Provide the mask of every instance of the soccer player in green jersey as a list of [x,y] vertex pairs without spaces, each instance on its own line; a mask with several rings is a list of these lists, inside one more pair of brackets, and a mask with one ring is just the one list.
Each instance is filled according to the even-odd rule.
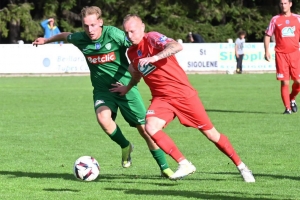
[[67,41],[73,44],[82,52],[85,57],[90,70],[90,76],[92,85],[94,89],[93,91],[94,107],[98,123],[106,134],[122,148],[122,166],[127,169],[131,164],[131,154],[133,147],[131,143],[126,139],[121,130],[115,122],[118,108],[122,115],[129,125],[137,128],[140,134],[145,140],[151,153],[162,171],[162,175],[168,177],[174,173],[169,167],[164,153],[153,141],[145,131],[144,127],[146,110],[137,87],[133,88],[124,96],[108,91],[116,84],[120,84],[127,85],[132,77],[127,69],[129,65],[126,55],[126,50],[131,44],[126,37],[124,32],[117,28],[112,26],[104,26],[101,16],[101,9],[95,6],[83,8],[81,12],[82,21],[84,32],[79,32],[73,33],[67,32],[63,32],[50,38],[37,38],[32,45],[41,45],[58,41]]

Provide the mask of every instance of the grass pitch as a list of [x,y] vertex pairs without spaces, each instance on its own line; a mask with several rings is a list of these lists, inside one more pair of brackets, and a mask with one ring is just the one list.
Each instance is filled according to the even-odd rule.
[[[198,91],[210,117],[217,129],[228,136],[242,159],[252,170],[256,178],[256,183],[250,184],[244,183],[234,165],[211,143],[195,129],[183,127],[176,119],[165,130],[174,140],[185,155],[197,168],[196,173],[180,181],[174,182],[161,178],[159,169],[149,152],[145,143],[134,128],[130,128],[119,114],[117,121],[126,136],[135,146],[132,167],[124,170],[121,166],[121,150],[104,133],[97,124],[93,109],[92,90],[89,77],[28,77],[0,78],[0,153],[1,157],[0,174],[0,199],[54,199],[65,200],[99,199],[103,200],[134,199],[153,200],[196,199],[260,200],[273,199],[277,200],[300,199],[299,141],[300,127],[300,114],[282,115],[284,109],[280,96],[280,88],[274,74],[212,75],[196,75],[189,75],[190,81]],[[101,167],[100,176],[94,182],[82,182],[75,179],[72,170],[74,161],[82,155],[91,155],[97,159]],[[142,82],[139,87],[145,103],[147,107],[151,98],[148,87]],[[171,168],[176,171],[177,164],[168,157]]]

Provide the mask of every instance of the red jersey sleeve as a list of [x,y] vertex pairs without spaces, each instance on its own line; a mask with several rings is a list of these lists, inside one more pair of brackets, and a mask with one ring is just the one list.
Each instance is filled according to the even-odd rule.
[[273,17],[270,22],[268,28],[267,26],[266,32],[265,30],[266,35],[271,36],[274,34],[275,29],[275,25],[276,21],[279,17],[279,15],[277,15]]
[[170,42],[175,41],[171,38],[168,38],[168,37],[160,33],[156,32],[149,32],[147,35],[147,40],[150,45],[154,48],[159,50],[163,50],[165,45]]

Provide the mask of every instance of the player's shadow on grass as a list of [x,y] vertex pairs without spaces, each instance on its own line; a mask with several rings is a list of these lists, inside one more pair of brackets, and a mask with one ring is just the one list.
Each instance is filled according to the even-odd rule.
[[258,114],[280,114],[278,113],[267,112],[255,111],[250,111],[234,110],[228,110],[212,109],[206,109],[207,112],[219,112],[223,113],[221,112],[226,113],[243,113]]
[[[253,174],[256,179],[256,181],[261,177],[272,178],[280,180],[284,179],[288,179],[293,180],[300,181],[300,177],[296,176],[279,175],[270,174],[254,173]],[[237,173],[229,172],[201,172],[199,173],[208,174],[213,174],[230,175],[237,175]]]
[[[7,178],[18,178],[22,177],[37,178],[48,178],[63,179],[73,181],[78,181],[74,176],[73,174],[63,173],[46,173],[32,172],[12,171],[0,171],[0,175],[5,175],[9,177]],[[143,181],[144,184],[146,182],[143,180],[162,180],[163,178],[158,176],[150,175],[135,175],[129,174],[131,175],[123,174],[115,174],[117,175],[109,174],[102,174],[100,173],[99,177],[94,181],[97,182],[112,182],[115,180],[122,180],[122,182],[125,182],[132,183],[135,181]],[[172,186],[176,183],[173,184],[169,183],[161,183],[149,182],[147,183],[152,184],[164,186]]]
[[[260,195],[270,196],[270,198],[266,197],[267,198],[261,197],[255,198],[246,196],[249,194],[237,192],[228,192],[228,195],[224,195],[225,192],[220,192],[216,191],[212,192],[206,191],[195,191],[173,190],[148,190],[132,189],[110,188],[105,188],[105,190],[114,191],[114,190],[119,192],[122,191],[126,194],[137,195],[147,195],[155,197],[156,196],[166,196],[170,197],[171,196],[178,197],[193,198],[208,199],[212,199],[233,200],[270,200],[270,199],[274,200],[274,196],[271,195],[273,194],[262,194]],[[283,200],[285,199],[278,197],[278,199]],[[199,182],[199,187],[201,186],[201,182]]]

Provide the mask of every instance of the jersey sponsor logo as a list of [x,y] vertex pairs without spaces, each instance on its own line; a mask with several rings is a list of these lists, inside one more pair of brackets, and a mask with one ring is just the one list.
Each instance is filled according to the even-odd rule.
[[101,64],[109,62],[112,62],[116,60],[116,56],[114,52],[111,52],[107,54],[91,55],[93,56],[86,56],[87,60],[92,64]]
[[101,104],[105,103],[104,100],[97,100],[95,103],[94,107],[95,107]]
[[149,64],[141,66],[142,65],[138,64],[138,70],[144,75],[142,76],[146,76],[156,69],[156,66],[151,64],[150,62]]
[[294,33],[296,29],[296,27],[294,26],[292,27],[284,27],[281,32],[282,32],[282,37],[294,37],[295,35],[295,33]]
[[107,43],[105,46],[106,49],[109,50],[111,49],[111,43]]
[[151,114],[155,114],[155,111],[153,110],[148,110],[146,114],[146,115]]
[[277,73],[277,78],[284,78],[284,75],[279,73]]
[[166,41],[167,39],[167,38],[164,34],[162,37],[161,36],[159,40],[162,42]]
[[101,48],[101,44],[99,43],[95,43],[95,49],[97,49],[97,50]]

